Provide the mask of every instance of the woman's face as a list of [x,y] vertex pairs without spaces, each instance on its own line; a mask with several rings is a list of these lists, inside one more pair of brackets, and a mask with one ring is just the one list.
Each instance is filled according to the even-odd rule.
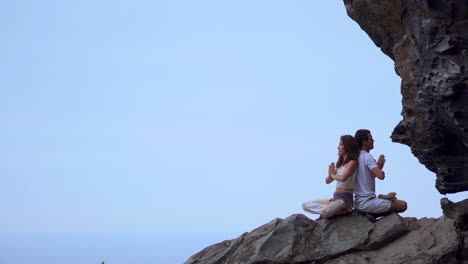
[[338,147],[338,155],[344,155],[345,153],[346,152],[342,141],[340,140]]

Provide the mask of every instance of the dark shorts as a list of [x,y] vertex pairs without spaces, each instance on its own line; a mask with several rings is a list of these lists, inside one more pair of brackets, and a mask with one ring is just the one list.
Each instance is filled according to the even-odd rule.
[[333,195],[332,201],[333,200],[343,200],[343,201],[345,204],[346,209],[347,209],[351,210],[353,207],[353,193],[351,192],[335,192]]

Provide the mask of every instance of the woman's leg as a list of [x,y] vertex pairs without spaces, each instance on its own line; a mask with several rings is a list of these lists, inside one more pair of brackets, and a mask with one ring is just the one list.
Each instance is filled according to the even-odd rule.
[[329,218],[345,213],[346,207],[344,201],[340,199],[333,201],[322,209],[322,216],[325,218]]
[[306,202],[305,201],[302,205],[303,210],[310,213],[315,214],[321,214],[324,207],[325,207],[331,203],[330,200],[331,199],[323,199],[319,200],[314,200]]

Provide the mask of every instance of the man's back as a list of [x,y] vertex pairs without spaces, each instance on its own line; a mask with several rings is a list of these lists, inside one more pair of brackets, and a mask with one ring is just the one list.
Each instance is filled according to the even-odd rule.
[[361,149],[358,161],[358,168],[355,182],[354,187],[354,195],[357,197],[375,196],[375,178],[372,173],[371,170],[378,167],[375,160],[370,153],[369,153]]

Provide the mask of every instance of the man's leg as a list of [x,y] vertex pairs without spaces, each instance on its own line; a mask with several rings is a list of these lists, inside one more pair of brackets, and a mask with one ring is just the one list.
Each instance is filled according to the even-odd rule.
[[391,201],[389,200],[379,198],[375,197],[358,197],[360,198],[355,198],[355,209],[362,212],[368,213],[372,215],[377,215],[375,216],[379,217],[383,215],[387,215],[391,210]]
[[376,213],[370,213],[373,217],[377,219],[377,218],[389,215],[393,213],[401,213],[407,210],[407,204],[405,201],[401,200],[391,200],[391,204],[390,209],[388,212]]
[[392,199],[391,204],[390,212],[401,213],[407,210],[407,203],[405,201],[401,200],[393,200]]

